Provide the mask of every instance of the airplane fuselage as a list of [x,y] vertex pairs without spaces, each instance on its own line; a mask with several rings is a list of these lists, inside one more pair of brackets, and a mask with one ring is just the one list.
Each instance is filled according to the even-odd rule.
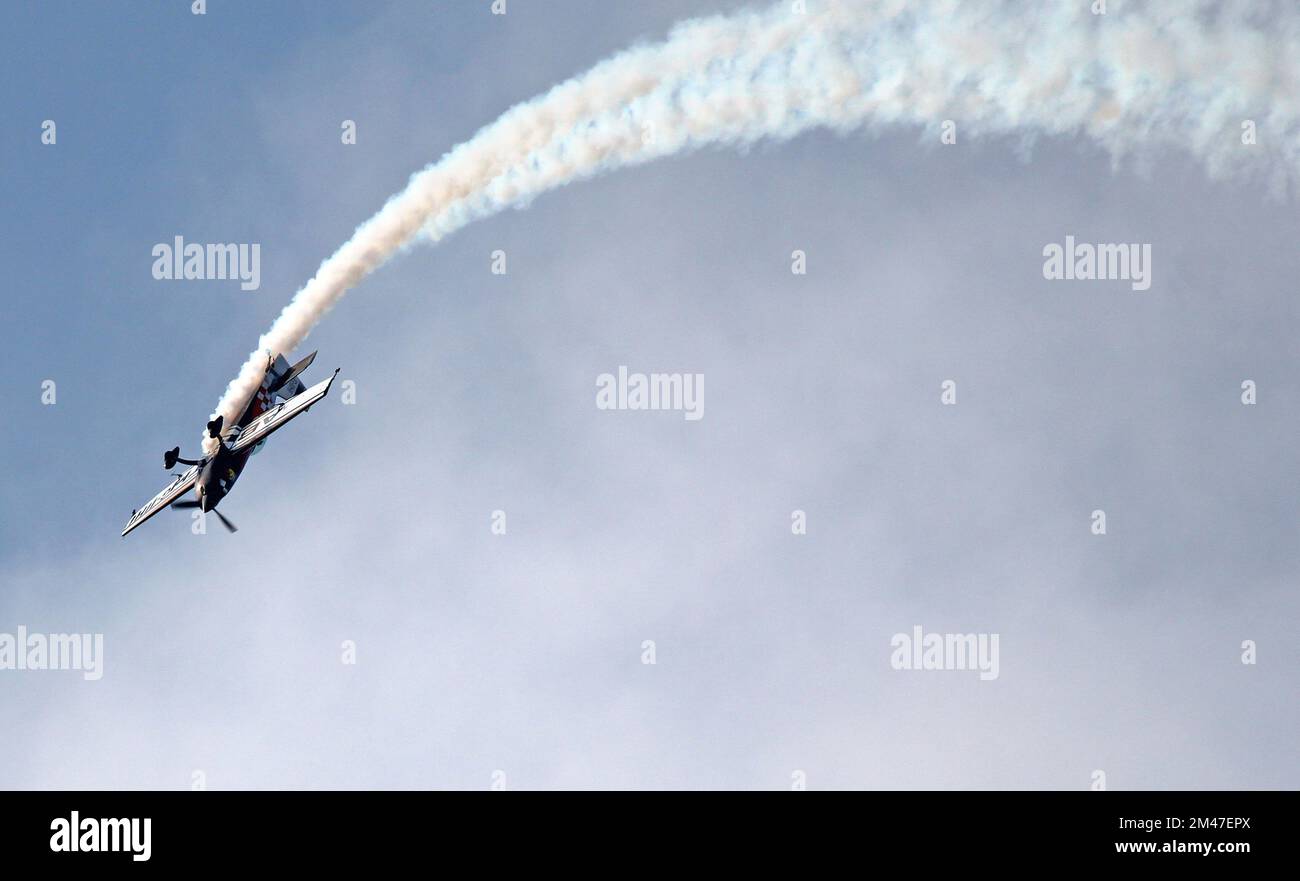
[[173,473],[173,480],[140,508],[133,510],[121,534],[125,536],[163,509],[200,509],[203,513],[212,512],[230,532],[237,528],[215,509],[231,491],[250,459],[273,433],[326,396],[339,371],[308,389],[298,377],[315,359],[315,352],[291,366],[282,355],[268,356],[261,383],[229,425],[224,425],[224,415],[220,414],[208,422],[205,437],[206,453],[196,459],[182,458],[179,445],[163,454],[163,467],[170,470],[181,464],[190,467],[185,473]]
[[[201,510],[205,513],[215,508],[222,499],[230,493],[252,454],[257,450],[257,446],[233,453],[223,440],[215,454],[204,461],[194,490]],[[269,398],[264,387],[258,389],[244,410],[231,434],[237,435],[239,429],[249,424],[266,410]]]

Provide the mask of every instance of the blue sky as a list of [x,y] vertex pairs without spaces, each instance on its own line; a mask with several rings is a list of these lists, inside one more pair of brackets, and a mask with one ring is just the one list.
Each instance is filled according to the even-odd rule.
[[[1139,175],[1083,142],[929,144],[914,130],[842,138],[820,133],[746,152],[704,151],[572,186],[397,257],[344,299],[306,343],[321,354],[307,381],[339,366],[358,391],[355,406],[331,398],[271,441],[221,508],[242,530],[191,536],[186,516],[167,511],[123,541],[125,517],[164,484],[163,449],[194,450],[207,414],[259,335],[318,265],[415,172],[509,108],[636,40],[657,38],[699,4],[511,3],[501,18],[479,3],[212,3],[202,18],[180,3],[8,6],[3,16],[0,253],[12,273],[4,293],[5,490],[0,495],[0,631],[103,632],[106,676],[92,683],[71,672],[0,672],[0,787],[188,788],[197,768],[213,787],[486,787],[502,769],[513,787],[786,788],[798,768],[813,787],[1086,788],[1098,768],[1115,788],[1296,787],[1296,700],[1296,346],[1300,215],[1260,184],[1212,181],[1191,158],[1170,153]],[[1041,248],[1070,234],[1094,241],[1149,241],[1156,258],[1153,288],[1044,281]],[[1001,678],[890,670],[889,635],[912,628],[1002,634]],[[706,418],[596,410],[594,378],[619,367],[706,374]],[[260,242],[262,288],[244,293],[234,281],[155,282],[150,249],[179,235],[196,242]],[[808,511],[809,535],[790,535],[791,510]],[[938,404],[945,378],[958,381],[957,407]],[[808,276],[789,273],[794,248],[808,251]],[[1089,533],[1093,509],[1108,511],[1108,535]],[[341,120],[357,120],[358,144],[340,144]],[[1257,406],[1239,403],[1244,378],[1259,384]],[[58,145],[40,144],[43,119],[57,121]],[[488,271],[494,249],[509,255],[506,277]],[[1260,645],[1258,665],[1239,663],[1245,639]],[[492,511],[507,511],[508,535],[489,532]],[[357,643],[358,664],[340,664],[341,641]],[[57,382],[57,405],[41,405],[44,379]],[[658,663],[641,664],[643,641],[655,640]]]

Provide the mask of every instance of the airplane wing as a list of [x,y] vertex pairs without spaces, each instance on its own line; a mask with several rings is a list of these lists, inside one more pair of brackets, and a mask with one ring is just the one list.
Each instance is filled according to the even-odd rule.
[[264,439],[311,406],[326,395],[339,370],[336,370],[333,375],[292,398],[281,402],[267,410],[246,426],[241,427],[237,439],[231,444],[230,449],[235,452],[247,449]]
[[173,482],[163,489],[141,508],[134,512],[128,521],[122,533],[123,537],[193,488],[199,475],[199,470],[197,466],[192,466],[187,472],[174,478]]

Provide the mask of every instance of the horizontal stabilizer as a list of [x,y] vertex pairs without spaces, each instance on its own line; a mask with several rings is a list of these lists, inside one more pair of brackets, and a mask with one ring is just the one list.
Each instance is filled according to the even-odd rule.
[[303,392],[306,388],[299,377],[311,364],[316,356],[317,352],[313,352],[291,367],[282,355],[277,356],[271,369],[272,379],[268,386],[268,393],[277,395],[283,400],[288,400]]

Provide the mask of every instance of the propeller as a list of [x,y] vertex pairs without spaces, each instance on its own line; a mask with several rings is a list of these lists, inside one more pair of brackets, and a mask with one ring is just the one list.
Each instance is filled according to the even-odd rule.
[[238,528],[220,512],[214,508],[212,511],[230,533],[234,533],[238,531]]
[[[210,511],[219,519],[222,524],[229,532],[234,533],[238,531],[238,527],[229,520],[220,512],[214,508]],[[173,503],[170,507],[177,510],[200,508],[200,502],[196,500],[186,500]]]

